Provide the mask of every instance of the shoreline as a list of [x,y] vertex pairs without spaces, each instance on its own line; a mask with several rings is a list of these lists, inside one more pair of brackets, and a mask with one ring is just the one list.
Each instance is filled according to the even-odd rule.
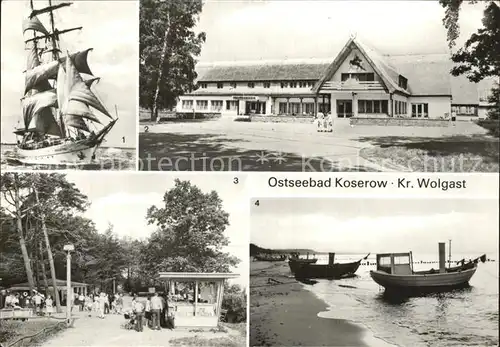
[[321,312],[328,311],[328,305],[290,276],[288,264],[283,262],[270,263],[260,262],[251,262],[250,281],[250,346],[295,346],[299,345],[312,346],[372,346],[377,347],[394,346],[375,336],[372,331],[363,325],[349,320],[325,318],[320,317]]

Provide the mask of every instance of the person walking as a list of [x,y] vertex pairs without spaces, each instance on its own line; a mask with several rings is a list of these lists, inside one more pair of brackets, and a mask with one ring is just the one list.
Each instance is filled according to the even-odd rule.
[[143,330],[143,323],[144,307],[142,303],[135,297],[134,300],[133,310],[135,314],[136,318],[136,324],[135,328],[137,332],[142,332]]
[[160,330],[160,314],[163,308],[162,305],[162,301],[160,297],[158,296],[158,292],[155,292],[153,297],[151,299],[151,303],[152,323],[152,329],[155,330]]
[[104,307],[104,314],[109,314],[109,304],[108,295],[105,293],[103,293]]
[[152,329],[153,328],[152,321],[151,302],[151,296],[148,296],[148,297],[145,304],[145,312],[144,316],[146,321],[146,325],[150,328]]
[[84,311],[85,307],[85,296],[81,293],[78,298],[80,307],[79,309],[80,311]]
[[99,303],[99,318],[104,319],[105,307],[107,300],[104,292],[101,292],[100,296],[98,297]]
[[123,310],[123,294],[120,293],[118,296],[118,298],[116,300],[117,310],[118,314],[122,314]]
[[32,298],[33,304],[34,302],[35,309],[35,313],[38,314],[39,314],[41,310],[42,300],[42,296],[36,291],[35,290],[35,294]]
[[45,301],[45,310],[46,314],[50,317],[54,311],[53,308],[53,301],[51,296],[49,295],[48,295],[46,300]]

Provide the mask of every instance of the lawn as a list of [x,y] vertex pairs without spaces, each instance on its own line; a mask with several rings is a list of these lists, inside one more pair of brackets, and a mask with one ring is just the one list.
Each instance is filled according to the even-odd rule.
[[[15,344],[15,347],[38,345],[64,328],[66,324],[61,324],[57,320],[43,319],[34,319],[32,320],[23,321],[15,320],[8,320],[0,321],[0,343],[4,346],[9,346],[23,337],[36,335],[37,333],[41,333],[33,338],[28,338],[20,342]],[[46,330],[42,332],[45,328]]]
[[485,135],[476,135],[468,136],[456,135],[439,138],[403,137],[392,136],[360,139],[360,141],[370,143],[374,146],[360,150],[360,155],[364,158],[383,166],[396,166],[405,171],[426,172],[499,172],[499,140]]
[[[169,340],[169,344],[176,346],[210,347],[214,346],[229,347],[242,347],[246,346],[246,323],[239,323],[235,324],[227,323],[221,323],[222,326],[220,331],[214,331],[210,333],[205,332],[191,337],[176,338]],[[208,336],[208,334],[213,334],[214,336]],[[216,336],[218,335],[224,335],[222,336]]]

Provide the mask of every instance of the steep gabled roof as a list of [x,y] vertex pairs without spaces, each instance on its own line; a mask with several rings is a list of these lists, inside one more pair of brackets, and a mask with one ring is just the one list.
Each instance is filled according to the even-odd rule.
[[398,85],[398,79],[400,74],[384,59],[384,57],[366,45],[362,44],[360,41],[353,37],[352,36],[328,68],[326,72],[313,88],[313,92],[317,93],[325,82],[331,79],[333,75],[338,69],[350,53],[352,49],[357,48],[374,70],[381,78],[385,86],[390,92],[394,92],[396,90],[406,94],[410,94]]
[[450,71],[453,66],[447,54],[433,54],[431,55],[409,55],[387,56],[386,58],[392,65],[397,67],[399,73],[408,78],[408,87],[412,95],[416,96],[421,95],[452,95],[451,86],[451,78]]

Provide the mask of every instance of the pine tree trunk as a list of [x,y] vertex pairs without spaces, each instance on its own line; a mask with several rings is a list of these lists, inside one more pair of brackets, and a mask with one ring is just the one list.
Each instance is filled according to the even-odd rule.
[[[47,230],[45,222],[45,214],[42,208],[40,208],[40,216],[42,228],[46,245],[51,274],[55,300],[56,304],[57,312],[62,312],[58,289],[57,285],[55,269],[54,262]],[[34,182],[33,183],[33,187],[35,194],[36,201],[37,205],[40,205],[38,191]]]
[[164,64],[167,52],[167,41],[170,29],[170,25],[169,14],[167,20],[167,28],[164,35],[164,39],[162,51],[160,58],[159,70],[158,75],[155,92],[151,117],[151,121],[158,121],[158,101],[161,82],[163,75]]
[[49,288],[46,271],[45,264],[45,260],[43,254],[43,249],[42,242],[39,242],[39,246],[40,260],[40,266],[41,266],[43,282],[44,282],[45,292],[48,293]]
[[20,202],[18,182],[18,175],[14,173],[14,197],[16,220],[16,228],[19,240],[22,255],[26,271],[27,278],[30,289],[30,295],[34,289],[34,281],[32,269],[31,264],[26,245],[26,242],[24,238],[22,226],[22,215],[21,211]]

